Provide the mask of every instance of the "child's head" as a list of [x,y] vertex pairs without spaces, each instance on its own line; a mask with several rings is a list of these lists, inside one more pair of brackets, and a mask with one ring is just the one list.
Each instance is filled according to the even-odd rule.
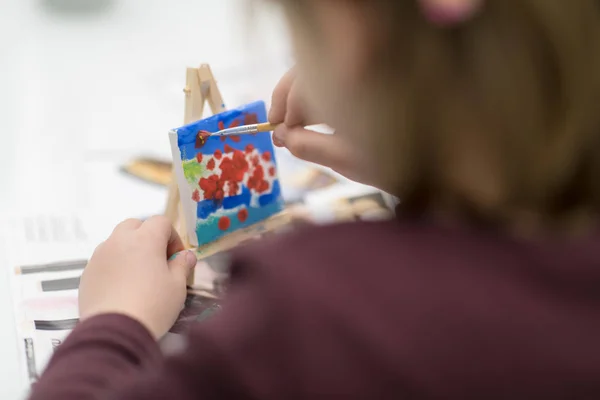
[[310,104],[341,133],[359,145],[371,158],[375,173],[387,177],[388,187],[395,187],[407,206],[481,217],[501,224],[522,221],[525,216],[538,223],[554,224],[583,215],[595,214],[600,206],[600,5],[597,0],[481,0],[468,19],[448,25],[439,23],[423,5],[427,0],[278,0],[283,4],[289,19],[298,61],[298,72]]

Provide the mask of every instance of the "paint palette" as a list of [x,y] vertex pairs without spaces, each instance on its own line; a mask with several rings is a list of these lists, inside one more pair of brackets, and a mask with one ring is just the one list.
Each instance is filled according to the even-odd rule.
[[255,102],[230,111],[224,112],[174,130],[170,132],[170,138],[175,170],[190,244],[197,247],[211,243],[224,236],[262,221],[282,211],[284,205],[270,133],[266,132],[262,133],[223,137],[209,136],[214,132],[235,126],[267,122],[267,114],[264,102]]

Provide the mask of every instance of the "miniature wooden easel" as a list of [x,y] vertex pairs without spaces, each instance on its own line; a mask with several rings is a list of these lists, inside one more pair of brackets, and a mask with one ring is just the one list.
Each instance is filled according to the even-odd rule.
[[[186,87],[184,88],[185,100],[184,125],[197,121],[203,118],[205,104],[208,103],[213,114],[217,114],[226,111],[224,102],[216,81],[208,64],[203,64],[198,68],[187,68],[186,77]],[[188,236],[181,205],[179,192],[176,177],[173,169],[171,182],[169,186],[169,194],[165,214],[171,221],[184,242],[187,249],[191,247]],[[194,277],[192,272],[188,281],[188,285],[192,286],[194,281]]]

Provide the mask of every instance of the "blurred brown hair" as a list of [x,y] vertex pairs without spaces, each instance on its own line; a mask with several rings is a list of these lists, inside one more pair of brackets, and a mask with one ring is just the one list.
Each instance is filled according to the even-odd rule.
[[[401,184],[398,192],[407,211],[417,212],[439,209],[499,225],[517,225],[526,220],[543,227],[561,228],[597,215],[600,207],[600,8],[597,0],[485,0],[480,12],[469,21],[450,28],[439,28],[425,20],[416,0],[320,0],[359,4],[376,16],[382,40],[372,61],[373,75],[388,82],[374,90],[386,91],[387,101],[377,107],[377,118],[394,127],[395,152],[398,163],[388,173],[399,175]],[[306,1],[288,0],[288,4],[307,16],[311,13],[302,5]],[[380,150],[385,152],[391,143],[382,141]]]

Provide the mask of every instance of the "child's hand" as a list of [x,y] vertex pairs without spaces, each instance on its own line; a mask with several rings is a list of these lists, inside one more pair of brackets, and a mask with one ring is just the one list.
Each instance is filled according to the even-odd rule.
[[291,69],[280,81],[273,92],[271,109],[269,113],[269,123],[280,124],[273,133],[274,144],[279,147],[285,147],[293,154],[302,159],[328,167],[340,172],[347,170],[351,160],[350,155],[338,135],[323,134],[304,129],[305,126],[321,124],[325,121],[313,121],[305,115],[305,109],[296,82],[295,70]]
[[184,250],[183,243],[166,217],[153,217],[144,222],[137,220],[127,220],[118,225],[110,237],[96,249],[82,275],[79,293],[79,307],[81,320],[100,314],[113,313],[125,314],[139,321],[158,339],[165,334],[175,321],[183,306],[186,296],[186,279],[188,274],[196,264],[196,258],[193,252],[186,251],[178,254],[173,260],[167,261],[169,257]]
[[357,161],[362,158],[353,145],[346,140],[339,133],[331,134],[324,134],[305,129],[306,126],[325,123],[325,121],[316,121],[307,116],[297,83],[294,69],[291,69],[280,81],[273,92],[271,109],[269,113],[269,123],[280,124],[273,133],[273,141],[276,146],[287,148],[292,154],[301,159],[328,167],[352,180],[385,189],[373,176],[365,176],[365,171],[369,170]]

